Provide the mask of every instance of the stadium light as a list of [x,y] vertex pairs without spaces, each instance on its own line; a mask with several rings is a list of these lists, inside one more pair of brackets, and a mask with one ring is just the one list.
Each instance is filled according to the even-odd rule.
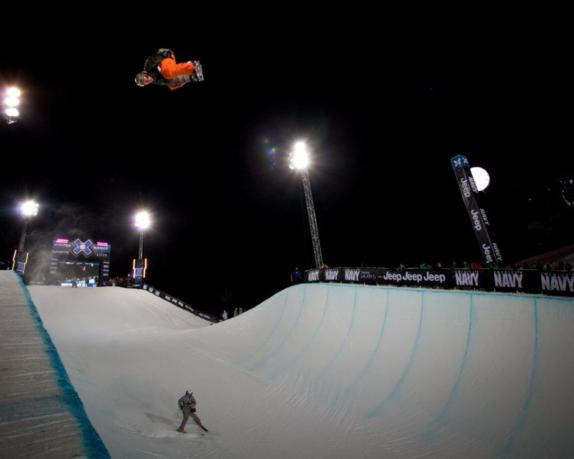
[[19,88],[15,87],[11,87],[6,90],[6,97],[19,98],[21,95],[21,91]]
[[312,194],[308,170],[311,163],[308,147],[304,141],[298,141],[293,145],[293,149],[289,155],[290,160],[289,165],[290,169],[299,171],[301,175],[304,189],[307,210],[313,246],[314,256],[316,268],[319,269],[323,267],[323,261],[315,209]]
[[135,226],[139,230],[140,234],[139,252],[138,259],[141,260],[143,259],[143,235],[144,231],[148,229],[151,225],[151,218],[149,212],[145,210],[141,210],[136,213],[134,218]]
[[7,117],[11,119],[18,118],[20,114],[19,110],[17,108],[13,107],[7,107],[4,112]]
[[137,212],[134,219],[135,223],[135,225],[140,231],[144,231],[148,229],[151,225],[151,218],[149,212],[143,210],[138,212]]
[[21,203],[19,207],[20,214],[24,217],[24,223],[18,247],[18,249],[14,252],[12,268],[22,275],[24,274],[26,265],[28,260],[28,254],[25,250],[25,245],[27,233],[27,230],[30,219],[38,214],[39,205],[36,201],[28,200]]
[[307,170],[310,164],[310,159],[308,149],[306,143],[303,141],[297,141],[294,145],[292,151],[290,155],[290,162],[289,167],[293,170]]
[[15,107],[19,106],[20,102],[19,98],[10,96],[6,96],[4,100],[4,104],[8,107]]
[[8,124],[14,123],[20,115],[20,112],[17,107],[20,105],[20,97],[22,93],[20,89],[15,87],[10,87],[5,90],[4,96],[2,101],[2,105],[4,109],[4,114],[7,118]]
[[137,287],[143,287],[143,282],[146,275],[147,265],[147,259],[143,259],[143,232],[151,227],[151,217],[149,212],[145,210],[139,210],[134,217],[134,225],[139,231],[139,245],[138,258],[133,260],[132,265],[132,273],[133,285]]
[[31,216],[35,216],[38,214],[39,204],[36,202],[32,200],[28,200],[26,201],[21,203],[20,206],[20,211],[22,215],[26,218],[33,217]]

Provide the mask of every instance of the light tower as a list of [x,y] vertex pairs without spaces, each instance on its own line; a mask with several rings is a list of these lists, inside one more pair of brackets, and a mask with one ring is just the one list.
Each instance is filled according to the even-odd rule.
[[307,211],[313,247],[315,263],[317,269],[321,269],[323,265],[323,261],[317,222],[308,170],[310,163],[310,159],[307,145],[302,141],[297,141],[294,145],[290,157],[290,162],[289,167],[300,172],[303,184]]
[[147,265],[147,259],[143,259],[143,237],[144,231],[148,229],[151,225],[151,218],[149,212],[145,210],[142,210],[137,212],[134,218],[134,225],[139,231],[139,243],[138,258],[133,260],[132,266],[133,278],[133,282],[135,286],[143,286],[143,281],[146,275]]
[[13,258],[12,269],[16,271],[21,275],[24,275],[29,256],[25,249],[25,245],[28,226],[31,218],[38,214],[39,204],[32,200],[28,200],[21,203],[19,209],[20,213],[24,218],[24,223],[18,247],[14,252]]

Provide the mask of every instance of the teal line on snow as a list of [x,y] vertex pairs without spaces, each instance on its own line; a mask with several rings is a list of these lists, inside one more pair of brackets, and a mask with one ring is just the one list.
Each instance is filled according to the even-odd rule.
[[283,294],[284,297],[283,306],[280,317],[276,320],[272,329],[268,336],[263,342],[255,351],[251,352],[249,356],[244,361],[244,362],[254,357],[258,352],[267,347],[272,338],[274,337],[277,330],[284,317],[287,306],[289,295],[290,289],[286,289]]
[[301,306],[297,317],[294,323],[289,331],[285,336],[278,346],[273,350],[261,361],[251,367],[252,370],[260,369],[266,365],[269,360],[270,360],[280,352],[286,344],[292,334],[292,332],[296,327],[300,321],[303,314],[303,310],[305,309],[305,305],[307,292],[307,284],[304,284],[303,289],[303,297],[301,302]]
[[526,421],[533,397],[535,384],[538,376],[539,360],[539,331],[538,308],[538,304],[537,299],[534,299],[533,308],[533,324],[534,334],[531,369],[528,386],[526,399],[517,417],[508,439],[500,451],[501,456],[506,456],[511,454],[516,442],[524,427]]
[[418,329],[410,356],[407,364],[402,374],[394,388],[384,400],[380,402],[378,406],[370,412],[369,416],[372,417],[379,416],[386,403],[395,398],[402,387],[406,378],[412,367],[418,350],[422,329],[424,313],[424,292],[421,292],[421,298],[420,315]]
[[270,378],[272,380],[289,369],[293,367],[301,358],[307,354],[313,343],[317,340],[319,336],[319,332],[323,325],[327,312],[329,308],[329,301],[330,289],[327,285],[325,299],[322,316],[319,323],[316,328],[312,336],[306,345],[304,345],[297,355],[293,359],[277,368],[272,374]]
[[348,328],[347,333],[343,341],[340,345],[333,357],[327,365],[321,371],[319,378],[323,378],[328,371],[342,354],[348,343],[351,332],[353,328],[355,322],[356,312],[357,307],[356,306],[357,301],[358,289],[354,287],[353,292],[353,300],[352,315],[350,323]]
[[390,294],[388,288],[386,291],[385,307],[385,311],[377,341],[365,365],[356,378],[344,391],[343,399],[348,399],[351,394],[356,391],[360,384],[369,372],[380,350],[381,345],[385,333],[389,311],[389,298]]
[[461,382],[467,365],[473,334],[473,330],[476,319],[475,314],[476,314],[474,304],[474,297],[472,293],[468,293],[469,299],[469,315],[467,332],[467,336],[464,353],[462,358],[460,367],[457,376],[444,407],[439,414],[433,421],[433,423],[444,423],[452,405],[455,397],[458,393]]

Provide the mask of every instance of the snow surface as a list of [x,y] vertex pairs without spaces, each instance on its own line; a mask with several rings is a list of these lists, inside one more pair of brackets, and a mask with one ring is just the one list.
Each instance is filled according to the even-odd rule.
[[[30,287],[32,297],[92,422],[114,458],[260,458],[531,457],[574,457],[574,301],[570,298],[328,284],[303,284],[286,289],[242,315],[213,325],[144,291],[115,288],[78,289],[38,286]],[[210,432],[203,436],[191,420],[186,435],[175,432],[180,420],[177,399],[189,388],[198,400],[198,414]]]

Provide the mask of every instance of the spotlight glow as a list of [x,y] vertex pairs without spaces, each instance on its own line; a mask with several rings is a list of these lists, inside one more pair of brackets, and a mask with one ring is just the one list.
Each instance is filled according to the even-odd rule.
[[143,231],[147,229],[151,226],[151,218],[149,212],[143,210],[136,213],[135,218],[135,225],[139,230]]
[[36,216],[38,213],[39,204],[33,200],[29,200],[24,202],[20,205],[20,210],[21,214],[25,217],[29,217]]
[[20,114],[18,109],[14,107],[10,107],[6,109],[5,110],[5,114],[9,117],[14,118],[19,117],[19,113]]
[[8,107],[17,107],[20,103],[20,102],[19,98],[15,97],[6,97],[4,100],[4,104]]
[[299,141],[294,144],[293,149],[290,155],[290,163],[289,168],[299,170],[304,170],[308,168],[310,164],[309,151],[308,153],[307,147],[304,141]]
[[9,98],[19,98],[21,95],[21,90],[15,87],[11,87],[6,90],[6,96]]

